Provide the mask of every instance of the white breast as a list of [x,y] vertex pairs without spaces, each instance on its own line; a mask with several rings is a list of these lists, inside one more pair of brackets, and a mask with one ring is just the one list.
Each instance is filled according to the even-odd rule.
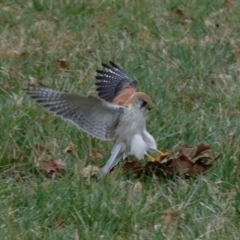
[[130,154],[134,155],[138,160],[139,158],[139,160],[144,158],[144,155],[147,150],[147,146],[141,135],[137,134],[133,136],[131,143],[131,147]]
[[118,142],[124,142],[128,153],[133,155],[138,159],[143,159],[145,154],[148,150],[156,148],[156,144],[154,139],[146,130],[145,126],[146,118],[146,114],[140,110],[134,109],[129,108],[128,112],[126,112],[122,118],[120,123],[117,129],[116,130],[116,138]]

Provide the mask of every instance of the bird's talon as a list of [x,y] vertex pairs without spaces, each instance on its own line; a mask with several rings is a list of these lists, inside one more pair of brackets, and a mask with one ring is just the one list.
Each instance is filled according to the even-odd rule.
[[162,160],[158,157],[150,159],[151,162],[160,162]]
[[159,154],[159,156],[157,157],[153,157],[146,153],[147,157],[149,158],[151,162],[159,162],[166,157],[167,157],[171,154],[167,153],[164,153],[158,150],[156,150]]
[[168,157],[169,155],[170,157],[170,153],[166,153],[160,152],[159,155],[158,159],[159,158],[161,160],[164,158]]

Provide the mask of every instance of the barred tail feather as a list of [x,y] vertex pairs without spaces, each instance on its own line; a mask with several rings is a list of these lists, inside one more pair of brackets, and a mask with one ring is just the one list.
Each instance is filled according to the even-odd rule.
[[103,167],[97,175],[98,178],[100,178],[107,174],[125,157],[125,148],[122,143],[116,143],[113,148],[111,152],[111,155],[109,159],[105,165]]

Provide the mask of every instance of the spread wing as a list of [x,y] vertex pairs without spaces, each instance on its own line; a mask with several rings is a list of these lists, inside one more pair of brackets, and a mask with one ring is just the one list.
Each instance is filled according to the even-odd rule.
[[[98,75],[96,76],[97,82],[94,84],[98,87],[96,88],[99,97],[109,102],[114,102],[114,100],[118,95],[122,93],[126,90],[128,90],[129,94],[130,92],[132,93],[127,95],[130,97],[136,90],[138,85],[138,81],[131,81],[127,74],[118,66],[112,62],[110,62],[111,66],[105,65],[107,64],[102,64],[102,65],[105,69],[105,71],[99,70],[97,70]],[[119,102],[115,101],[116,104],[122,105],[124,105]]]
[[47,88],[41,87],[37,88],[29,87],[26,91],[30,96],[45,107],[51,112],[60,117],[71,122],[75,125],[82,130],[95,137],[104,140],[114,139],[115,130],[121,116],[126,109],[125,107],[120,106],[110,103],[104,101],[93,97],[84,97],[80,95],[52,90]]

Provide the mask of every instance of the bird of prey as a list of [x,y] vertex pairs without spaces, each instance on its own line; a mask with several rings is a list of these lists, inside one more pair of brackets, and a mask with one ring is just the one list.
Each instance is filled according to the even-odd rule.
[[115,144],[112,149],[110,157],[98,174],[98,177],[102,177],[111,171],[120,161],[125,159],[129,155],[134,155],[138,160],[142,160],[146,154],[152,161],[156,160],[146,153],[152,150],[159,152],[162,157],[164,154],[157,150],[156,142],[153,137],[146,129],[146,119],[147,113],[153,105],[151,98],[145,93],[136,91],[138,85],[137,81],[131,81],[127,74],[118,66],[110,61],[110,65],[102,64],[106,71],[97,70],[96,83],[95,83],[98,96],[90,96],[86,97],[78,94],[58,91],[43,87],[33,87],[29,86],[26,90],[30,96],[45,107],[51,112],[65,120],[69,121],[88,134],[99,139],[106,140],[116,139]]

